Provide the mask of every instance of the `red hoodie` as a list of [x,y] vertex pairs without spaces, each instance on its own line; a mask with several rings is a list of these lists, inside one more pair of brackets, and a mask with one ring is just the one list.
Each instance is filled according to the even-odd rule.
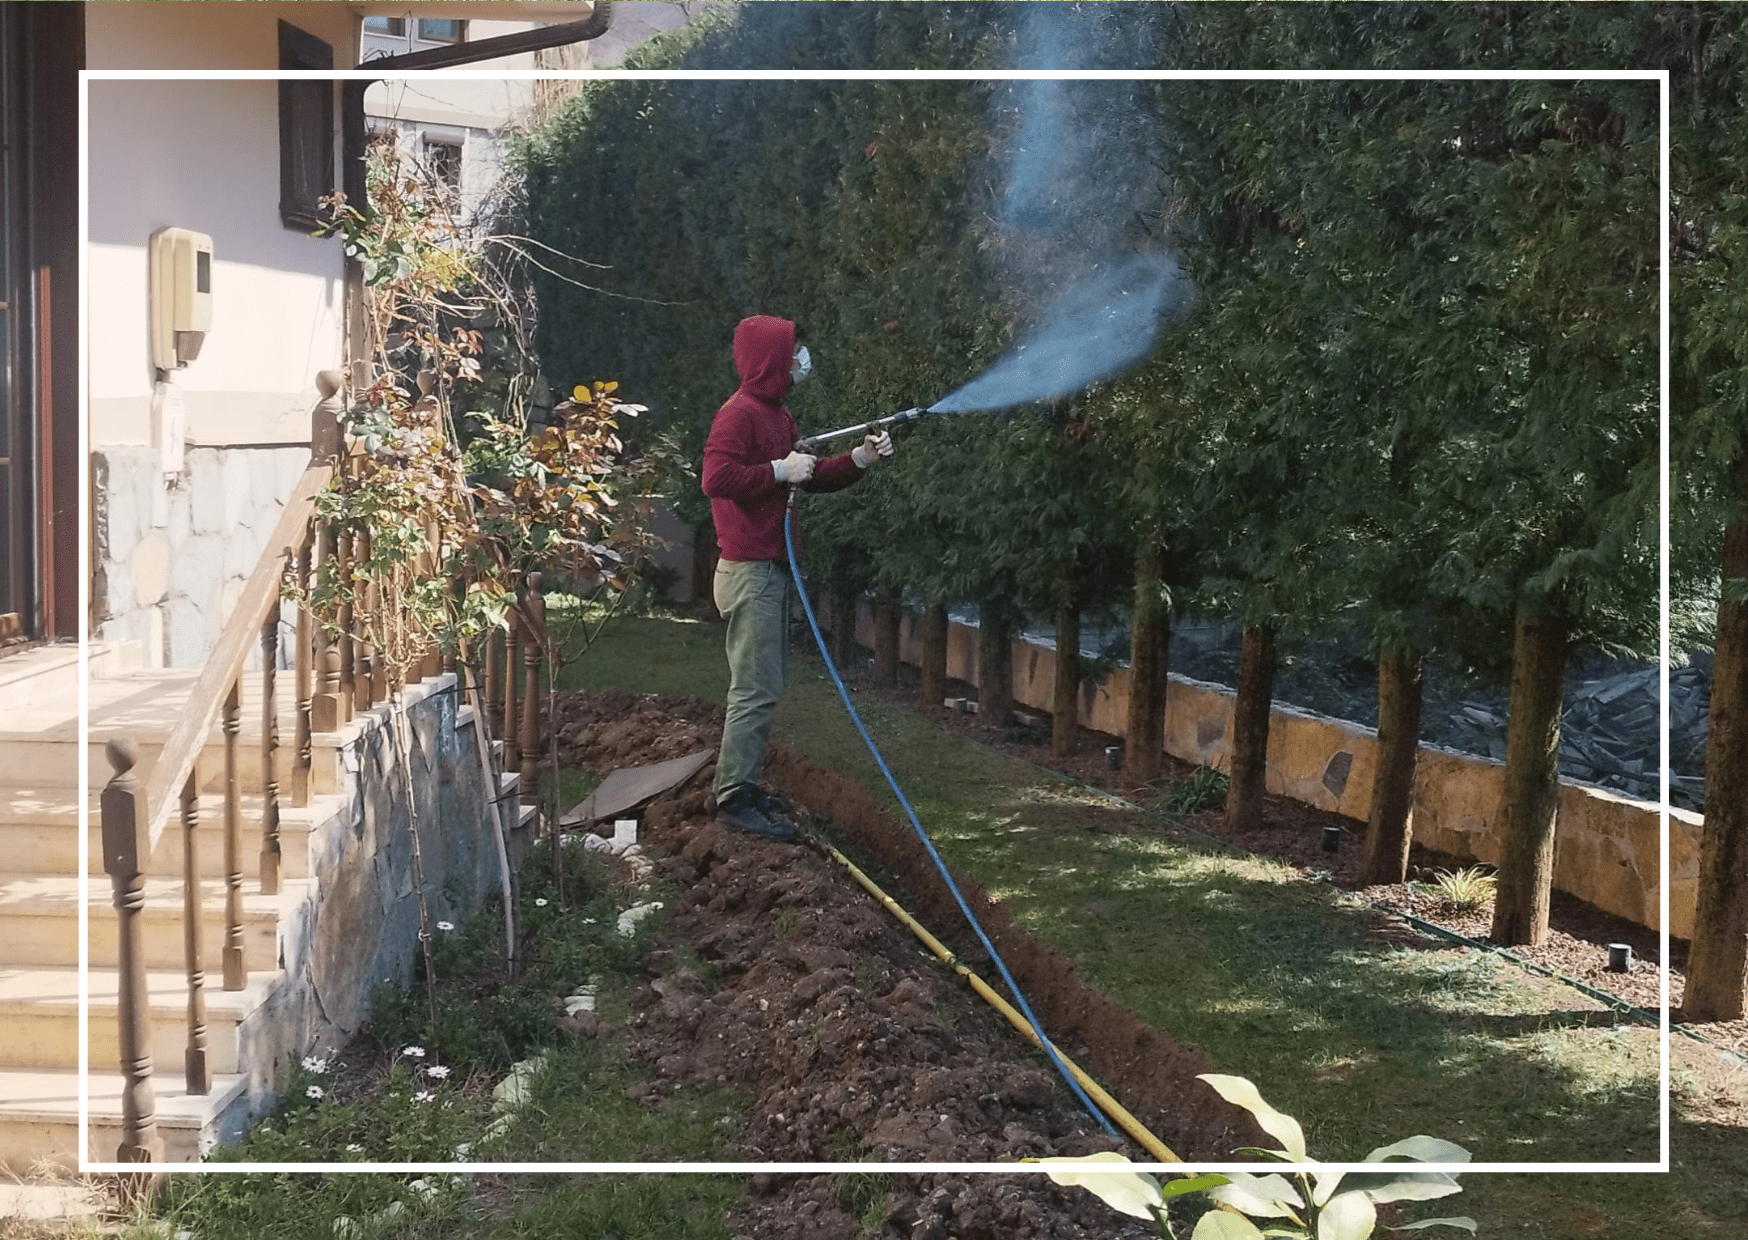
[[[740,321],[734,334],[733,354],[742,385],[716,414],[705,447],[702,488],[709,499],[722,557],[731,560],[776,560],[785,558],[782,527],[789,486],[776,481],[771,462],[788,456],[799,436],[795,421],[781,402],[791,385],[790,373],[796,344],[795,324],[773,316],[756,316]],[[810,481],[801,485],[806,492],[837,491],[855,482],[862,473],[848,453],[820,460]]]

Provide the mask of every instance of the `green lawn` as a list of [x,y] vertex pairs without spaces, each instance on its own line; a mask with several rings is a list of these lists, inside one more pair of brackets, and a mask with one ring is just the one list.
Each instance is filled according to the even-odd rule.
[[[1654,1030],[1609,1021],[1580,993],[1518,969],[1494,955],[1430,941],[1394,945],[1367,937],[1367,913],[1354,899],[1272,863],[1206,849],[1066,781],[948,733],[908,711],[859,693],[857,706],[944,857],[1003,898],[1020,923],[1064,952],[1089,982],[1178,1040],[1202,1047],[1227,1071],[1252,1078],[1273,1103],[1302,1120],[1314,1157],[1348,1159],[1415,1131],[1456,1140],[1485,1162],[1581,1163],[1651,1161],[1658,1158],[1658,1041]],[[1719,1093],[1748,1100],[1742,1074],[1689,1042],[1676,1046],[1673,1174],[1476,1174],[1461,1200],[1489,1237],[1736,1235],[1748,1209],[1748,1144]],[[616,622],[566,676],[571,685],[720,698],[726,686],[719,627],[694,621],[629,616]],[[818,660],[797,654],[776,735],[813,762],[848,773],[897,810]],[[1088,814],[1140,831],[1084,829]],[[1122,1082],[1101,1081],[1120,1098]],[[934,927],[951,940],[960,928]]]

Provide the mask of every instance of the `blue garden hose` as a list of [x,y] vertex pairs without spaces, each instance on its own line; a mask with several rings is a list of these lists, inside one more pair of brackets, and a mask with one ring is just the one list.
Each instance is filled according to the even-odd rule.
[[1120,1137],[1103,1112],[1095,1105],[1061,1059],[998,952],[970,908],[854,706],[841,677],[830,656],[808,598],[794,546],[793,530],[797,490],[791,490],[784,522],[784,537],[789,566],[806,618],[826,666],[849,715],[903,809],[914,830],[983,947],[995,965],[1049,1059],[1079,1101],[1111,1137]]

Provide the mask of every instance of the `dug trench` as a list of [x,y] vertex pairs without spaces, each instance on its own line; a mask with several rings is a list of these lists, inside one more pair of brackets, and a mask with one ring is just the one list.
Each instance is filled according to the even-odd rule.
[[[1041,1055],[816,844],[775,842],[722,828],[714,820],[711,764],[644,808],[641,837],[672,897],[664,932],[633,1001],[628,1037],[633,1053],[653,1071],[645,1102],[660,1107],[666,1090],[682,1083],[729,1085],[753,1096],[747,1123],[721,1157],[738,1162],[1012,1163],[1022,1159],[1120,1149],[1137,1161],[1154,1161],[1144,1149],[1106,1134]],[[956,874],[958,885],[1053,1042],[1174,1153],[1187,1160],[1222,1161],[1268,1138],[1195,1076],[1220,1069],[1208,1056],[1148,1026],[1083,982],[1062,955],[1020,930],[975,880]],[[921,923],[949,942],[976,941],[919,841],[854,782],[773,745],[766,781],[792,805],[796,817],[852,855]],[[889,1221],[905,1236],[1065,1236],[1091,1225],[1102,1235],[1122,1234],[1119,1216],[1082,1192],[1057,1188],[1041,1175],[905,1175],[891,1188]],[[612,690],[559,696],[553,718],[561,765],[599,774],[718,747],[723,708],[695,699],[656,698]],[[762,1237],[863,1235],[825,1175],[757,1175],[742,1234]],[[974,950],[957,953],[963,965],[1002,990],[990,961]]]

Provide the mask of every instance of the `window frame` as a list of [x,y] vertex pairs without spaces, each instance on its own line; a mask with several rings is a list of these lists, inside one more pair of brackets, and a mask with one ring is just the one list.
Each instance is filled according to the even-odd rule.
[[[334,125],[334,91],[330,81],[282,80],[278,84],[280,160],[280,216],[283,227],[309,233],[324,225],[319,202],[335,188]],[[332,45],[281,19],[278,23],[279,68],[285,70],[332,70],[334,66]]]

